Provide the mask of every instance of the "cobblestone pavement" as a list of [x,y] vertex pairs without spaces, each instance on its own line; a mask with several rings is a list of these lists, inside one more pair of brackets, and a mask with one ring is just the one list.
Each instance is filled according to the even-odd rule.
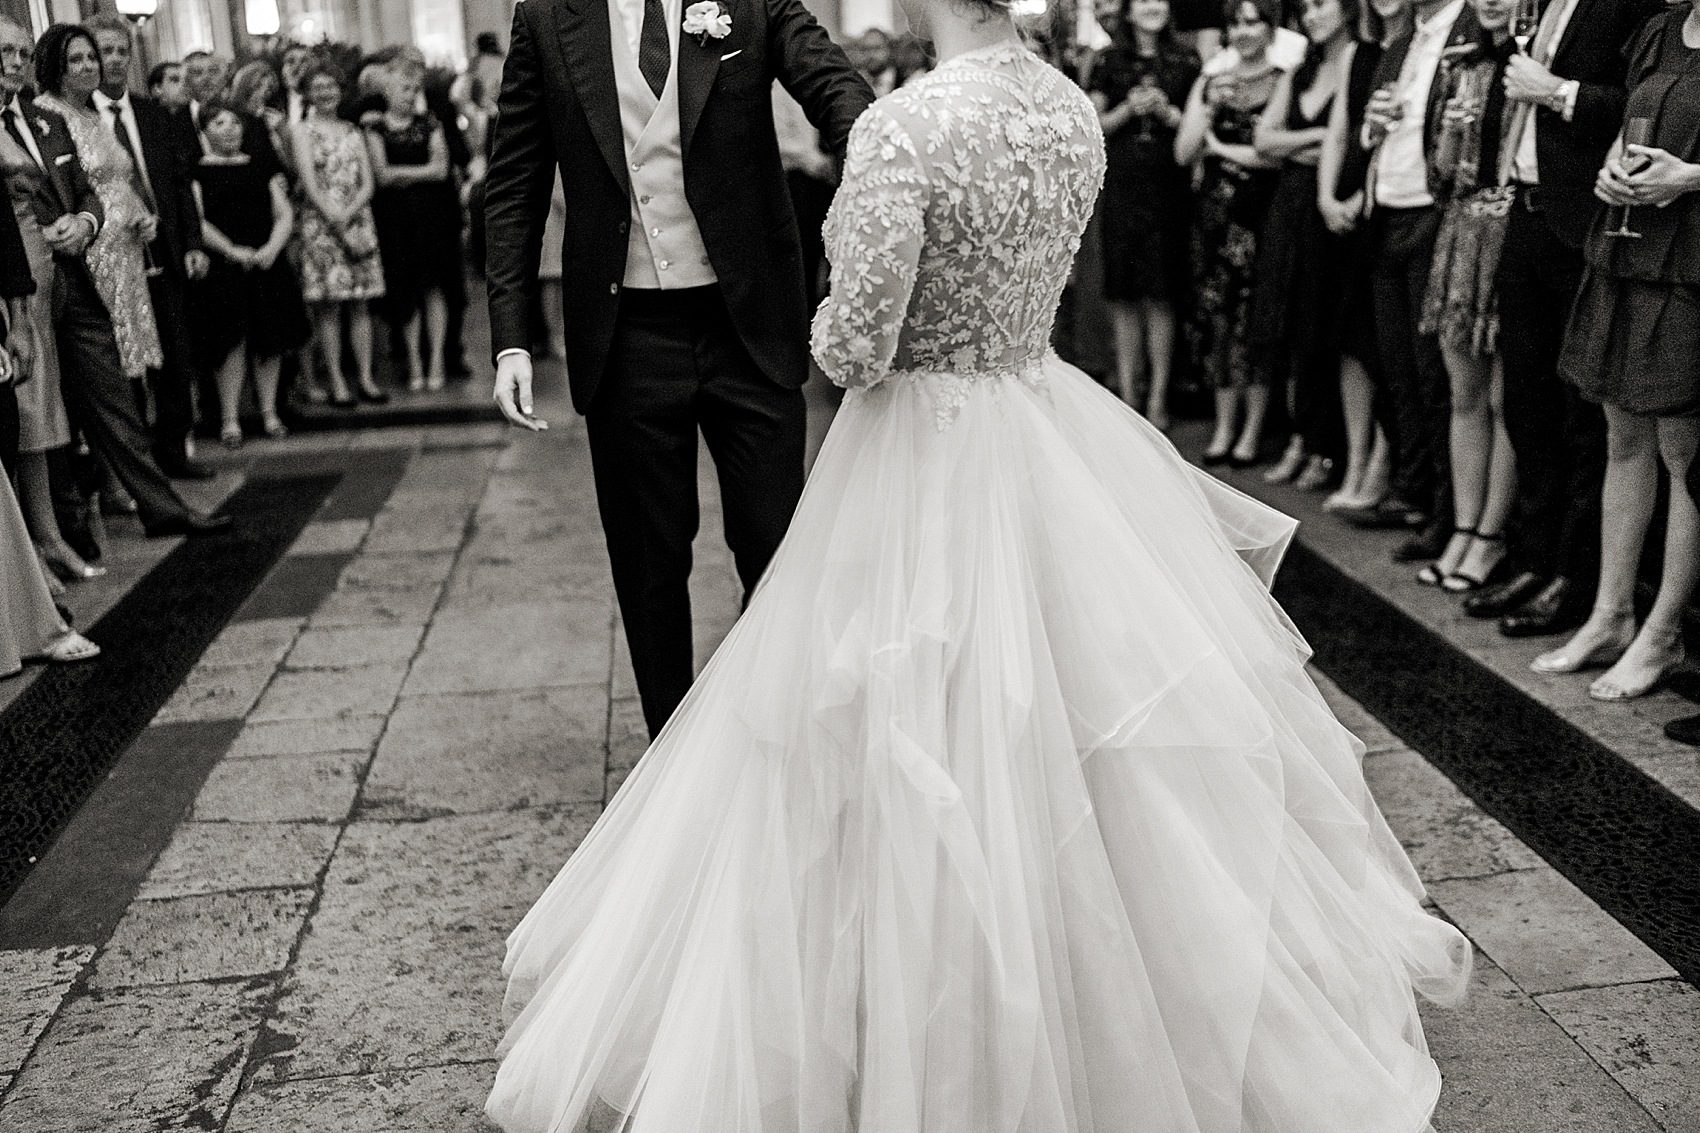
[[[154,723],[151,734],[220,721],[230,739],[103,940],[0,950],[0,1133],[193,1129],[247,1133],[478,1130],[501,1025],[503,939],[599,814],[645,745],[598,525],[582,426],[559,414],[547,435],[524,438],[487,427],[368,433],[359,443],[405,463],[375,515],[310,524],[274,578],[310,578],[335,565],[309,609],[262,603],[225,629]],[[1440,907],[1479,947],[1475,992],[1461,1010],[1428,1012],[1430,1041],[1448,1076],[1438,1133],[1700,1131],[1700,993],[1362,710],[1323,682],[1342,717],[1368,744],[1368,778]],[[707,477],[693,591],[700,663],[736,618],[739,590],[721,537],[712,477]],[[269,451],[309,465],[348,437],[299,437]]]

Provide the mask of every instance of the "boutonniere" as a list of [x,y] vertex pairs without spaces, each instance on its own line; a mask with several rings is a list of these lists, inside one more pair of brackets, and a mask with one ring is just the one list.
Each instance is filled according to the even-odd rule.
[[46,119],[35,119],[35,124],[36,128],[43,138],[47,137],[50,132],[50,125]]
[[699,0],[689,6],[685,11],[682,30],[687,34],[697,36],[699,46],[706,46],[709,39],[724,39],[731,31],[731,15],[719,0]]

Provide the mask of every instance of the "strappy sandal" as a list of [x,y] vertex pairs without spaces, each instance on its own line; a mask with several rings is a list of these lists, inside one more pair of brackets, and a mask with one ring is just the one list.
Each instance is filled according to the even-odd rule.
[[90,660],[100,655],[102,651],[100,647],[76,631],[72,630],[67,632],[48,644],[38,653],[31,655],[27,660],[39,660],[55,663],[74,663]]
[[1507,553],[1503,546],[1505,539],[1504,533],[1488,535],[1477,532],[1472,536],[1475,541],[1500,545],[1499,554],[1493,560],[1487,571],[1479,577],[1458,570],[1447,575],[1440,583],[1442,589],[1450,593],[1461,594],[1476,590],[1488,584],[1502,568],[1507,560]]
[[[1416,580],[1423,585],[1434,586],[1443,586],[1446,579],[1456,576],[1454,572],[1442,572],[1438,559],[1422,567],[1416,575]],[[1477,537],[1474,528],[1454,527],[1452,537],[1462,536]],[[1447,546],[1450,547],[1450,539]]]

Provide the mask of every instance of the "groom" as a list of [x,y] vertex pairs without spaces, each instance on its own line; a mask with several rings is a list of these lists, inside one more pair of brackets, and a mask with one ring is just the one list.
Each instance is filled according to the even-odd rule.
[[694,677],[688,576],[697,526],[696,444],[699,428],[716,464],[724,509],[724,531],[747,596],[780,543],[802,491],[808,323],[799,241],[772,118],[771,85],[777,78],[838,154],[873,92],[798,0],[521,0],[515,13],[486,185],[487,273],[498,404],[511,422],[535,430],[547,427],[532,415],[529,309],[537,286],[542,237],[557,165],[566,189],[563,296],[572,404],[586,419],[599,508],[645,718],[653,738],[681,700]]

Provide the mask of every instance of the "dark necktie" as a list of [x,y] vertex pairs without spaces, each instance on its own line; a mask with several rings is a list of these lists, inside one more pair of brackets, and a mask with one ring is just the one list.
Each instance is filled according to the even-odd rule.
[[107,105],[112,121],[113,130],[120,144],[130,159],[132,185],[150,211],[157,213],[152,192],[142,171],[142,164],[134,148],[122,117],[120,104],[114,101]]
[[640,70],[656,97],[661,97],[671,65],[671,50],[665,14],[661,0],[645,0],[644,15],[640,37],[638,59]]

